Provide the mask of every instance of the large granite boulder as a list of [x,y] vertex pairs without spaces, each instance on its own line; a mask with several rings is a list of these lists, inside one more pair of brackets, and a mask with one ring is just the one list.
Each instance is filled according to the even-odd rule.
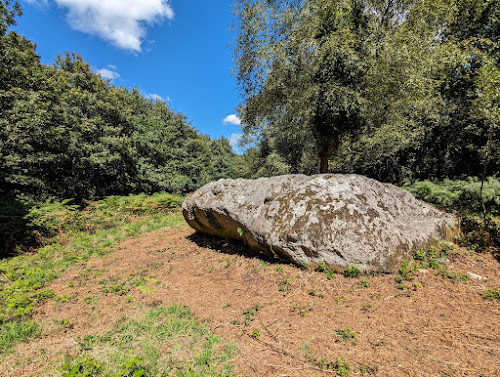
[[408,192],[395,186],[357,175],[339,175],[325,174],[316,176],[289,175],[251,180],[239,179],[235,180],[223,179],[207,184],[186,198],[182,206],[184,216],[189,225],[198,231],[230,239],[242,239],[252,249],[293,263],[313,265],[323,264],[339,268],[355,265],[365,270],[392,272],[396,270],[402,259],[409,258],[414,250],[425,247],[436,239],[450,239],[458,230],[457,221],[454,217],[416,199]]

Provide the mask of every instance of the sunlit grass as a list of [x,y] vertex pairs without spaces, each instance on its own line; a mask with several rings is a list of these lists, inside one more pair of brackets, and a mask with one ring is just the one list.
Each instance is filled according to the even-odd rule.
[[135,375],[154,376],[174,375],[179,376],[231,376],[232,360],[235,354],[235,346],[223,343],[220,338],[214,335],[201,323],[194,316],[188,308],[178,305],[152,309],[141,317],[122,316],[115,323],[113,328],[105,334],[97,335],[89,335],[80,340],[80,353],[76,356],[65,355],[61,369],[65,371],[76,370],[83,375],[91,371],[97,372],[101,376]]

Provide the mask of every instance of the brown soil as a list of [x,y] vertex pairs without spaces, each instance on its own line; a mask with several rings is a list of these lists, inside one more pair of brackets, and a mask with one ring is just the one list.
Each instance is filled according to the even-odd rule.
[[[209,327],[227,341],[234,341],[239,349],[235,372],[236,376],[334,376],[336,372],[322,370],[317,363],[321,358],[331,361],[340,356],[349,361],[352,375],[361,375],[360,369],[362,365],[378,369],[377,376],[500,376],[500,303],[483,299],[479,293],[486,288],[500,290],[500,270],[498,262],[489,254],[471,253],[461,249],[446,267],[451,271],[472,272],[488,278],[487,282],[472,280],[469,284],[454,283],[436,274],[435,269],[420,273],[418,277],[421,286],[409,297],[396,287],[394,275],[368,276],[369,287],[363,288],[359,278],[347,278],[337,274],[333,280],[328,280],[325,273],[269,262],[264,266],[260,259],[246,255],[242,247],[195,234],[189,227],[163,229],[123,242],[118,250],[104,257],[94,257],[86,265],[74,266],[50,286],[57,295],[68,295],[68,302],[48,301],[37,310],[37,319],[44,323],[44,335],[28,344],[20,344],[14,353],[0,363],[0,376],[22,376],[45,375],[49,369],[59,365],[63,353],[78,353],[78,340],[89,334],[96,335],[106,332],[119,316],[143,312],[150,306],[178,303],[188,306],[200,319],[210,319]],[[159,279],[152,292],[134,289],[126,297],[103,292],[97,280],[125,276],[147,270],[148,275]],[[244,325],[244,310],[260,303],[261,307],[248,327]],[[350,327],[358,335],[354,338],[344,342],[335,331]],[[83,300],[89,296],[99,298],[98,305],[91,306]],[[70,318],[70,325],[65,327],[55,322]],[[255,329],[260,329],[260,337],[251,337]],[[67,287],[69,281],[76,283],[74,287]],[[289,278],[289,284],[282,285],[285,278]],[[275,270],[279,265],[284,272]]]

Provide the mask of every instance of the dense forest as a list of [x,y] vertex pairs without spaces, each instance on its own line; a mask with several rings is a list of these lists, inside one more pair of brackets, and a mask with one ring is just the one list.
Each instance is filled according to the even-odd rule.
[[7,200],[41,201],[72,198],[79,202],[85,199],[101,198],[107,195],[122,195],[131,193],[165,191],[179,193],[186,193],[212,180],[233,176],[234,155],[227,139],[213,140],[192,128],[184,116],[172,110],[165,102],[146,99],[139,90],[113,86],[110,82],[102,79],[78,53],[64,53],[50,66],[42,64],[33,43],[9,29],[21,13],[19,4],[3,0],[0,4],[1,17],[0,22],[0,199]]
[[244,98],[240,111],[245,135],[256,147],[248,152],[247,161],[253,165],[248,171],[253,176],[289,173],[313,173],[320,172],[359,173],[387,182],[399,183],[423,179],[462,178],[468,176],[498,175],[500,164],[500,1],[489,0],[237,0],[236,5],[235,73]]

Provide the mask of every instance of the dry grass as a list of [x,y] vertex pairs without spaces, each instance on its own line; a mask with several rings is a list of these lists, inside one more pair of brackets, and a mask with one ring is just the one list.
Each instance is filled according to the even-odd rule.
[[[358,278],[347,278],[339,274],[329,281],[325,273],[271,262],[248,256],[242,247],[194,234],[189,227],[161,230],[122,242],[118,251],[102,257],[94,256],[85,264],[75,265],[50,285],[59,299],[47,301],[37,309],[36,319],[45,324],[42,337],[27,344],[19,344],[14,352],[0,361],[0,376],[53,375],[65,355],[79,354],[79,340],[88,335],[105,334],[120,315],[139,315],[151,307],[180,303],[190,308],[198,318],[207,320],[210,329],[227,341],[234,341],[239,349],[234,372],[239,376],[336,376],[332,367],[322,370],[325,366],[341,357],[349,362],[352,376],[371,371],[379,376],[500,376],[500,303],[482,298],[480,294],[485,288],[500,290],[500,271],[498,263],[490,254],[477,254],[461,250],[454,255],[447,267],[449,271],[465,272],[470,271],[488,278],[488,282],[473,280],[469,284],[455,283],[440,276],[433,269],[418,274],[419,287],[411,291],[411,296],[396,288],[395,275],[364,276],[369,286]],[[337,331],[349,328],[357,334],[345,342]],[[111,284],[126,286],[125,291],[112,292]],[[258,310],[254,310],[245,323],[245,314],[258,304]]]

